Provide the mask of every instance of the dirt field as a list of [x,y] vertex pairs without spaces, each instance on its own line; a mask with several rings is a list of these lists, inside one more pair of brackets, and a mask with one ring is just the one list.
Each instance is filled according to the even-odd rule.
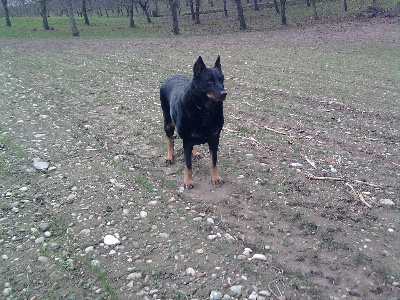
[[[0,39],[0,256],[0,282],[4,299],[375,299],[400,299],[399,137],[400,119],[400,25],[394,18],[376,22],[348,22],[272,32],[188,38],[110,40],[72,39]],[[220,144],[219,165],[225,184],[217,188],[210,183],[207,146],[198,147],[204,158],[194,162],[194,190],[182,190],[184,165],[181,141],[176,138],[177,156],[175,165],[165,166],[166,145],[158,96],[159,85],[169,74],[191,75],[193,63],[200,54],[210,66],[220,54],[228,95],[225,105],[225,125]]]

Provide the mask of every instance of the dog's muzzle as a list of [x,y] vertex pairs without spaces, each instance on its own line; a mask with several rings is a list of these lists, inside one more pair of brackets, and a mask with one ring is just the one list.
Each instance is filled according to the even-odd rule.
[[225,90],[223,90],[218,93],[207,93],[207,97],[212,100],[215,101],[224,101],[226,97],[227,93]]
[[227,92],[224,90],[220,92],[220,98],[222,101],[225,100],[226,96],[227,96]]

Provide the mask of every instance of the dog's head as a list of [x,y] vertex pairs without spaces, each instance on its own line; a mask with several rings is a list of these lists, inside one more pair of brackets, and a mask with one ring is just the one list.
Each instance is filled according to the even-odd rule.
[[203,61],[202,57],[200,55],[193,67],[194,77],[194,81],[197,89],[206,94],[207,98],[214,101],[221,101],[225,100],[227,93],[224,88],[224,77],[222,73],[221,65],[220,60],[220,55],[217,59],[213,68],[207,68]]

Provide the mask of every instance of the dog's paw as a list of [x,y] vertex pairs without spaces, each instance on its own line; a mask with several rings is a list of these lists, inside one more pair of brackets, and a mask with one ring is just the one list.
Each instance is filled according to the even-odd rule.
[[193,183],[184,183],[184,188],[188,190],[191,189],[193,189],[194,188]]
[[173,163],[173,159],[166,158],[165,162],[167,166],[168,165],[172,165]]
[[215,178],[211,179],[211,180],[214,185],[220,185],[224,184],[224,180],[221,178]]

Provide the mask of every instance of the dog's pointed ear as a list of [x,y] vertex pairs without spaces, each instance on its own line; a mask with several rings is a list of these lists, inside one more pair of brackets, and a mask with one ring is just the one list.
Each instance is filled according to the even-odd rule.
[[193,68],[194,76],[195,77],[199,77],[201,73],[205,68],[206,70],[206,65],[205,65],[201,56],[199,56],[199,57],[195,63]]
[[217,68],[222,71],[221,67],[220,58],[220,57],[219,54],[215,63],[215,66],[213,67]]

